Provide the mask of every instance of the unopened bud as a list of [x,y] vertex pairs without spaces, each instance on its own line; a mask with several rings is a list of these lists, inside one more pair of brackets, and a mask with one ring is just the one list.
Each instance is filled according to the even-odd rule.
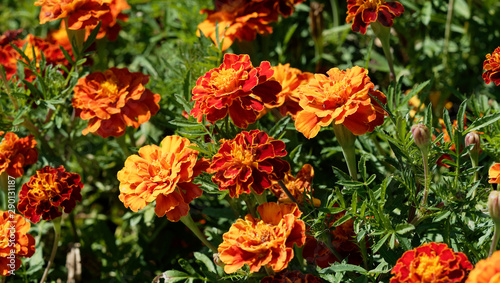
[[480,149],[480,145],[481,141],[479,134],[476,132],[469,132],[465,137],[465,145],[467,146],[474,145],[472,149],[471,148],[471,152],[478,153],[479,153]]
[[213,262],[218,266],[224,267],[225,264],[221,261],[220,256],[220,254],[218,253],[214,253],[213,256]]
[[489,196],[488,201],[488,210],[491,218],[492,218],[496,225],[500,225],[500,191],[492,191]]
[[430,143],[430,132],[428,128],[423,124],[412,125],[411,131],[416,144],[421,150],[427,147]]

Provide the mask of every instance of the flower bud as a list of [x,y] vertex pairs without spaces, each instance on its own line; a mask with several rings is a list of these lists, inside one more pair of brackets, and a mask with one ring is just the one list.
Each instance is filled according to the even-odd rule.
[[213,261],[217,266],[224,267],[225,264],[222,262],[220,258],[220,254],[218,253],[214,253],[213,256]]
[[427,147],[430,143],[430,132],[428,128],[423,124],[412,125],[411,131],[416,145],[422,150]]
[[488,210],[491,218],[492,218],[496,225],[500,225],[500,191],[492,191],[489,196],[488,201]]
[[469,132],[465,137],[465,145],[467,146],[474,145],[472,149],[471,148],[471,153],[479,153],[480,149],[480,145],[481,141],[479,134],[476,132]]

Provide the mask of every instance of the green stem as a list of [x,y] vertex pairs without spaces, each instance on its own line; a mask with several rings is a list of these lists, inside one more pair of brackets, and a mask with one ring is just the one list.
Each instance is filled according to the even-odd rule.
[[342,124],[338,125],[334,124],[333,129],[336,137],[342,149],[348,167],[349,173],[353,180],[357,180],[357,166],[356,161],[355,148],[354,144],[357,137]]
[[47,266],[39,283],[44,283],[47,278],[50,268],[54,260],[57,250],[61,231],[61,227],[62,217],[58,217],[58,218],[52,220],[52,222],[54,229],[54,242],[51,254]]
[[492,240],[491,247],[490,246],[489,256],[487,257],[491,257],[494,252],[496,251],[496,247],[498,243],[500,234],[500,224],[495,224],[494,233]]
[[186,225],[197,237],[200,241],[208,247],[214,253],[218,253],[218,252],[217,248],[213,245],[206,239],[204,234],[200,231],[198,227],[193,220],[189,212],[187,215],[180,218],[180,221]]
[[257,218],[258,218],[255,202],[253,197],[252,199],[248,194],[244,194],[246,195],[242,195],[242,197],[244,200],[247,206],[248,210],[252,217]]
[[388,63],[392,79],[396,81],[396,74],[394,69],[392,55],[390,51],[390,27],[386,27],[381,24],[377,21],[376,22],[372,22],[370,25],[372,28],[375,34],[379,39],[381,42],[384,54]]
[[427,202],[428,193],[429,187],[429,177],[428,158],[428,150],[424,149],[426,150],[421,150],[422,154],[423,163],[424,171],[424,195],[422,201],[422,206],[426,206]]
[[230,197],[228,193],[225,198],[229,205],[233,211],[234,214],[236,218],[239,218],[241,214],[241,204],[235,200],[236,199]]
[[130,156],[131,154],[128,147],[126,143],[125,136],[125,134],[119,136],[116,140],[125,155],[126,156]]
[[0,208],[1,209],[5,211],[9,210],[8,209],[8,177],[9,177],[6,171],[4,171],[4,172],[0,174],[0,188],[2,192],[0,197],[2,201],[3,204],[5,204],[5,207]]

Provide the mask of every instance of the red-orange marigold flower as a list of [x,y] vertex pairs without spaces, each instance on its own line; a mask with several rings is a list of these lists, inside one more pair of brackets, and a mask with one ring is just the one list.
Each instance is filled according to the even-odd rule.
[[500,184],[500,163],[496,163],[492,165],[489,170],[489,183],[496,183]]
[[391,1],[387,2],[384,0],[347,0],[347,12],[346,23],[353,21],[351,28],[354,32],[360,32],[365,35],[367,27],[371,22],[375,22],[377,21],[387,28],[393,25],[393,19],[401,15],[404,11],[403,5],[396,1]]
[[249,124],[254,123],[257,119],[259,112],[264,111],[264,104],[276,103],[277,99],[276,95],[281,91],[281,87],[279,83],[271,79],[273,72],[269,62],[265,61],[261,63],[259,67],[254,68],[248,55],[225,54],[223,62],[220,67],[211,70],[197,80],[196,86],[192,90],[195,105],[190,114],[195,117],[201,122],[204,114],[209,122],[213,123],[224,118],[228,114],[236,126],[242,128],[247,128]]
[[62,210],[66,213],[70,213],[76,205],[76,202],[82,200],[81,191],[83,184],[79,175],[75,173],[66,172],[63,166],[56,168],[48,166],[36,171],[35,175],[30,178],[29,182],[23,185],[19,194],[18,210],[29,220],[33,223],[38,223],[42,217],[45,220],[52,220],[62,215]]
[[321,283],[324,281],[323,280],[311,274],[303,274],[299,272],[301,271],[284,271],[272,276],[269,276],[265,277],[259,282],[262,283]]
[[299,86],[300,106],[304,109],[298,113],[295,123],[296,129],[304,134],[308,139],[316,136],[322,126],[327,126],[333,123],[337,124],[342,124],[355,135],[362,135],[368,132],[372,132],[376,126],[381,125],[384,120],[385,112],[381,106],[370,95],[376,98],[385,105],[387,97],[381,92],[374,89],[374,85],[368,76],[368,71],[360,67],[356,66],[343,72],[336,68],[331,69],[327,72],[328,77],[322,74],[315,74],[315,78],[310,80],[307,85]]
[[279,158],[286,156],[285,143],[268,136],[265,132],[258,130],[253,130],[249,132],[245,131],[240,133],[233,140],[221,140],[221,146],[218,152],[213,158],[209,171],[211,173],[215,173],[211,180],[218,185],[220,189],[224,190],[228,189],[231,197],[238,197],[243,193],[251,193],[251,189],[258,194],[262,194],[264,190],[271,187],[273,183],[284,178],[286,173],[290,170],[290,165],[285,161]]
[[473,266],[462,252],[456,252],[443,243],[430,242],[405,253],[398,260],[390,274],[394,274],[390,281],[392,283],[401,283],[406,282],[410,283],[423,282],[465,282],[467,275]]
[[290,63],[285,65],[279,64],[278,66],[272,67],[274,73],[272,78],[281,84],[283,90],[277,95],[278,99],[276,103],[271,105],[266,105],[267,108],[272,108],[279,107],[279,110],[282,116],[290,115],[295,120],[297,113],[302,109],[299,104],[300,97],[299,99],[298,87],[302,85],[306,85],[310,79],[314,78],[314,74],[307,72],[303,72],[299,69],[290,67]]
[[238,219],[231,227],[228,232],[223,235],[223,241],[218,248],[220,260],[225,264],[224,269],[225,273],[233,273],[247,264],[250,268],[250,272],[258,272],[263,265],[271,268],[276,272],[280,271],[286,268],[294,256],[293,245],[295,244],[299,247],[303,246],[305,239],[305,225],[303,221],[298,219],[302,214],[296,204],[290,204],[264,203],[257,208],[260,215],[261,219],[256,219],[249,214],[243,219]]
[[28,233],[31,225],[22,215],[13,213],[6,211],[0,211],[0,276],[6,276],[13,275],[13,271],[19,269],[21,262],[20,257],[28,258],[31,257],[35,251],[35,240],[33,236]]
[[[289,172],[284,176],[283,183],[298,203],[301,204],[305,201],[304,194],[308,195],[307,202],[311,198],[314,206],[319,207],[321,203],[321,200],[312,197],[313,190],[312,187],[312,180],[314,176],[314,171],[313,167],[309,164],[305,164],[295,177]],[[284,191],[279,184],[274,184],[270,189],[277,198],[278,196],[278,203],[291,203],[293,202]]]
[[105,138],[111,136],[117,137],[124,134],[126,126],[132,126],[136,129],[142,124],[148,121],[159,109],[160,94],[152,94],[152,91],[143,87],[150,81],[148,76],[138,72],[131,72],[127,69],[111,68],[103,73],[101,72],[95,72],[78,80],[78,82],[74,89],[74,96],[72,100],[73,107],[77,109],[77,113],[82,119],[89,120],[88,127],[81,132],[85,135],[89,133],[97,134]]
[[101,21],[107,21],[106,17],[111,17],[109,13],[110,9],[109,5],[112,0],[39,0],[34,3],[37,6],[41,6],[40,19],[40,25],[50,21],[67,18],[68,26],[69,29],[76,30],[82,29],[88,27],[95,27]]
[[186,138],[178,136],[166,136],[159,146],[153,145],[147,145],[139,148],[139,155],[128,156],[124,168],[118,172],[117,176],[120,183],[120,193],[119,198],[125,206],[135,212],[156,200],[155,214],[160,217],[165,215],[171,221],[179,221],[181,217],[187,215],[190,201],[202,195],[202,191],[199,186],[192,183],[195,177],[208,167],[208,162],[204,159],[197,161],[198,151],[189,148],[194,145]]
[[[36,163],[38,159],[38,153],[36,147],[37,143],[32,134],[23,138],[19,138],[15,133],[9,132],[4,137],[0,144],[0,176],[4,171],[10,176],[16,178],[21,177],[24,173],[23,167]],[[5,133],[0,131],[0,137]]]
[[500,283],[500,250],[493,253],[491,257],[479,261],[474,268],[470,273],[465,283]]
[[485,71],[482,75],[483,78],[486,84],[489,84],[492,80],[497,86],[500,85],[500,47],[497,47],[492,54],[488,54],[486,55],[486,59],[483,64],[483,68]]

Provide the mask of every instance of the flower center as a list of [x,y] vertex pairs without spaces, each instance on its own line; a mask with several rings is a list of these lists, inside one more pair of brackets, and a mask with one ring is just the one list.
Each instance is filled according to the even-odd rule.
[[241,146],[236,146],[236,147],[232,149],[231,154],[235,162],[239,163],[246,166],[251,166],[254,162],[254,155],[252,151],[247,149],[245,149]]
[[444,266],[440,264],[440,258],[436,256],[434,257],[430,257],[424,254],[419,257],[419,261],[418,265],[414,271],[415,274],[421,278],[421,282],[433,282],[442,272]]
[[339,82],[335,82],[332,84],[324,86],[325,101],[322,105],[324,109],[337,108],[345,104],[348,99],[351,92],[351,87],[343,81]]
[[370,9],[377,10],[379,6],[384,4],[385,2],[385,0],[364,0],[360,2],[364,2],[365,7],[369,8]]
[[[214,87],[222,93],[231,92],[238,88],[239,83],[240,71],[235,70],[230,68],[231,69],[224,69],[217,72],[213,72],[211,75],[211,81]],[[244,76],[240,79],[246,79]]]
[[60,191],[54,181],[54,175],[49,173],[39,173],[36,180],[36,184],[33,184],[32,188],[30,192],[33,198],[37,200],[46,200],[53,201],[54,198],[60,195]]
[[168,182],[169,176],[171,175],[170,170],[171,169],[166,167],[167,164],[163,162],[159,159],[155,159],[157,160],[152,161],[148,169],[149,169],[150,179],[152,182],[159,183],[163,183]]

